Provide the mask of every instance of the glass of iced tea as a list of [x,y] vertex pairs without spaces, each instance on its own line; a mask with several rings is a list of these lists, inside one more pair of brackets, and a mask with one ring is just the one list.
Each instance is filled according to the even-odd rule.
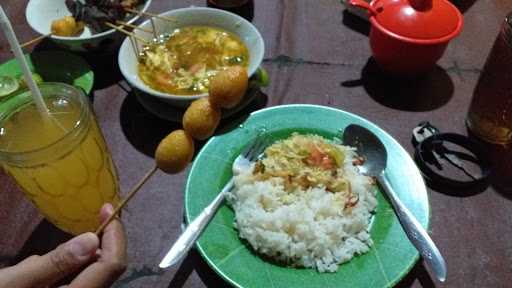
[[30,90],[10,99],[0,106],[0,162],[5,171],[13,177],[28,197],[48,220],[64,231],[75,235],[89,231],[94,231],[99,225],[98,212],[106,201],[117,205],[119,186],[116,170],[105,142],[87,98],[82,91],[70,85],[59,83],[42,83],[40,88],[51,117],[42,117],[32,99]]
[[478,81],[468,113],[466,121],[468,128],[478,137],[488,142],[499,144],[508,144],[512,143],[512,13],[509,13],[503,22],[500,32],[497,37]]

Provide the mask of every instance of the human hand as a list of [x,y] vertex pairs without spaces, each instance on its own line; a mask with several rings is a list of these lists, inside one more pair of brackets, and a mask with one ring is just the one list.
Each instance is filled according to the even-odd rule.
[[[69,285],[63,287],[74,288],[85,288],[108,287],[126,270],[126,241],[123,227],[119,219],[115,219],[105,228],[100,241],[96,234],[90,232],[79,235],[67,242],[60,245],[54,250],[42,256],[32,256],[14,266],[0,270],[0,287],[15,287],[19,288],[44,287],[51,286],[65,277],[82,270],[72,281]],[[100,221],[105,221],[114,211],[112,205],[105,203],[100,212]]]

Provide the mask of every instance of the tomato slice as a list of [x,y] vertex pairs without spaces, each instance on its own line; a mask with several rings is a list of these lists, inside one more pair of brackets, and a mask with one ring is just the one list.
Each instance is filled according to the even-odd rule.
[[334,168],[335,167],[333,159],[326,153],[322,151],[317,147],[313,145],[310,148],[310,152],[308,157],[306,159],[306,163],[311,166],[314,166],[319,167],[325,170],[329,170]]

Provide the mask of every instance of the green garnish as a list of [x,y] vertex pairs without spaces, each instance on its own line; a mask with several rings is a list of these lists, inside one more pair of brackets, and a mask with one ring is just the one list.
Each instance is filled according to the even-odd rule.
[[231,65],[234,65],[242,63],[245,61],[245,57],[242,55],[238,56],[231,57],[228,59],[228,63]]
[[268,74],[265,69],[264,69],[260,67],[260,68],[257,69],[256,74],[259,86],[262,87],[267,87],[269,84],[269,78]]

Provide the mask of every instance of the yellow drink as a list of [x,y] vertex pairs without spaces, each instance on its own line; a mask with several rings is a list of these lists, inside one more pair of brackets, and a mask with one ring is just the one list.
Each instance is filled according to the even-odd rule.
[[93,115],[89,108],[88,100],[82,92],[73,87],[63,84],[50,83],[40,86],[52,119],[42,119],[32,101],[21,101],[0,112],[0,160],[4,168],[17,182],[46,218],[64,231],[74,234],[95,230],[99,226],[98,211],[105,202],[117,204],[119,188],[116,171],[101,133]]

